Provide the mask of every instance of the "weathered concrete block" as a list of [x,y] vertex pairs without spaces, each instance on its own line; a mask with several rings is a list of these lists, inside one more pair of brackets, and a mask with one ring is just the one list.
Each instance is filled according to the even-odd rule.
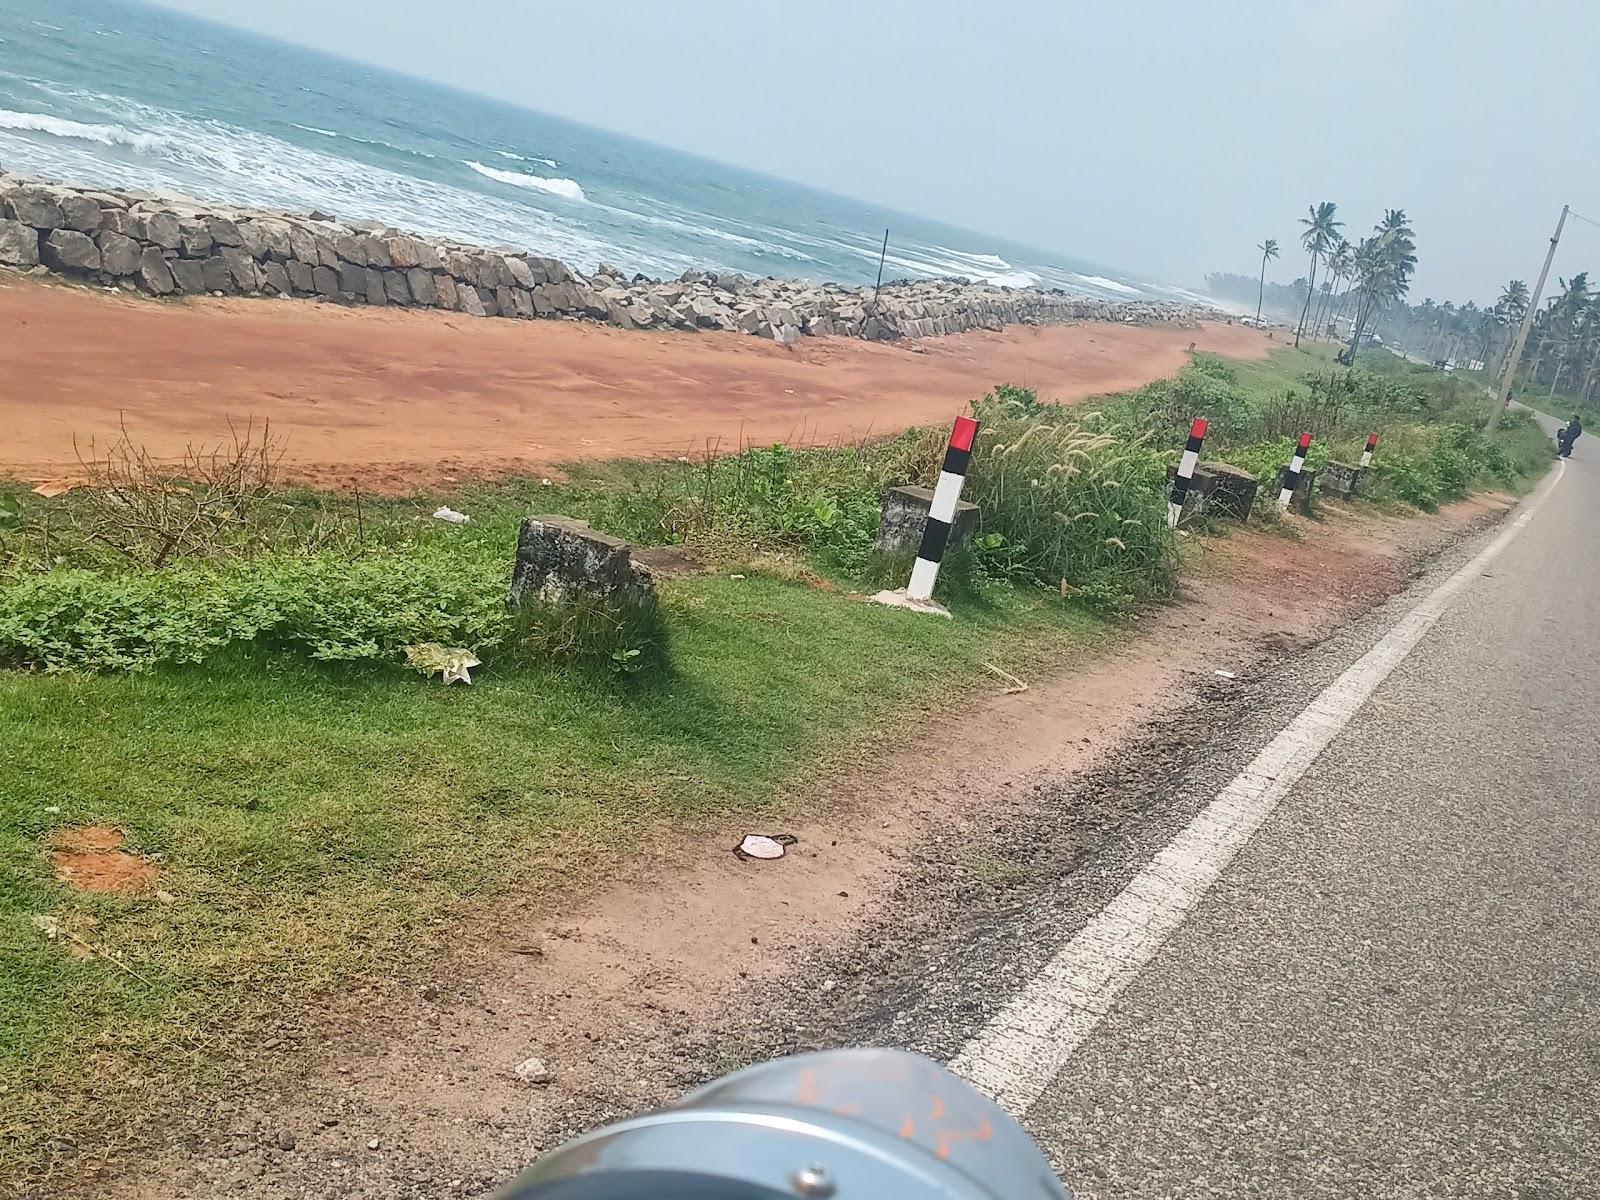
[[88,235],[82,232],[61,228],[49,231],[39,249],[42,263],[53,270],[80,272],[100,270],[101,258],[99,249]]
[[527,600],[562,602],[578,599],[593,599],[616,605],[646,605],[655,603],[654,581],[647,569],[632,562],[630,547],[622,540],[593,530],[586,521],[555,515],[526,517],[520,524],[515,560],[507,600],[512,608]]
[[[920,543],[929,512],[933,495],[931,490],[917,486],[897,486],[887,490],[883,495],[880,524],[874,543],[874,551],[887,553],[916,549]],[[980,514],[980,506],[966,501],[958,501],[947,548],[953,550],[968,540],[976,530]]]
[[1214,462],[1198,464],[1196,478],[1202,470],[1207,473],[1206,510],[1215,515],[1228,517],[1243,522],[1248,521],[1259,487],[1257,479],[1250,473],[1226,463]]
[[1348,500],[1354,498],[1362,472],[1359,467],[1337,461],[1329,461],[1322,470],[1321,477],[1322,490],[1338,498]]
[[31,225],[16,220],[0,219],[0,264],[25,267],[31,267],[39,264],[39,231]]

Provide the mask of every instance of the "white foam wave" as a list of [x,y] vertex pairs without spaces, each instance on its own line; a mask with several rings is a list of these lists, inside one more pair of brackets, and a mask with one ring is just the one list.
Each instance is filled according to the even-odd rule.
[[993,285],[1016,288],[1025,288],[1034,287],[1040,284],[1042,278],[1034,272],[1020,269],[1011,271],[997,271],[983,276],[984,281]]
[[502,150],[495,150],[497,155],[508,160],[537,163],[551,169],[559,168],[559,163],[552,159],[534,156],[526,156],[518,153]]
[[1083,282],[1095,287],[1127,295],[1141,295],[1140,289],[1105,277],[1094,275],[1084,275],[1075,273],[1073,277]]
[[337,132],[316,127],[312,127],[297,123],[292,123],[293,127],[304,131],[317,134],[325,137],[334,138],[339,136]]
[[140,151],[153,151],[163,149],[168,141],[159,135],[132,131],[121,125],[85,123],[43,114],[0,109],[0,129],[47,134],[52,137],[88,141],[107,146],[124,146]]
[[552,179],[515,172],[504,171],[473,161],[468,161],[464,164],[478,174],[507,185],[541,191],[575,201],[585,201],[586,197],[581,187],[576,181],[560,178]]

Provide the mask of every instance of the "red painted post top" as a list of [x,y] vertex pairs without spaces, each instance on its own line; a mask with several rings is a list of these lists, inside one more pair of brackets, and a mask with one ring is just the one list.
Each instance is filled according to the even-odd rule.
[[1194,419],[1191,427],[1190,436],[1196,438],[1202,438],[1205,436],[1208,426],[1207,420],[1203,417]]
[[1371,433],[1368,437],[1366,445],[1368,450],[1374,449],[1378,441],[1378,437],[1376,433]]
[[1298,444],[1300,452],[1304,452],[1308,449],[1312,439],[1312,435],[1308,432],[1304,432],[1300,435]]
[[971,417],[961,416],[956,418],[949,443],[952,449],[970,451],[972,447],[978,427],[978,422]]

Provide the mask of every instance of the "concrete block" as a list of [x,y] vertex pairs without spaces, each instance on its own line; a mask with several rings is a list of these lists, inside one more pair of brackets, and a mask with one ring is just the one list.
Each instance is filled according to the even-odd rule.
[[[883,496],[880,525],[874,544],[874,550],[878,552],[914,551],[920,544],[932,500],[932,490],[915,486],[899,486],[888,489]],[[980,514],[980,506],[966,501],[958,501],[947,550],[953,550],[968,540],[976,530]]]
[[525,600],[561,602],[577,599],[597,599],[614,605],[647,605],[655,603],[654,581],[648,569],[632,561],[628,543],[595,530],[585,521],[558,515],[543,515],[526,518],[521,522],[507,603],[514,608]]
[[1355,497],[1359,480],[1362,473],[1361,468],[1337,461],[1329,461],[1321,472],[1321,487],[1324,492],[1341,499],[1349,500]]

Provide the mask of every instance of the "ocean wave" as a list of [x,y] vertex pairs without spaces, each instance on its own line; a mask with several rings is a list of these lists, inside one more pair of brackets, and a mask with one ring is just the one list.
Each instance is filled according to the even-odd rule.
[[512,186],[541,191],[575,201],[585,201],[586,197],[580,185],[571,179],[552,179],[515,172],[504,171],[473,161],[467,161],[464,165],[482,176]]
[[163,149],[169,144],[168,139],[155,134],[136,132],[119,125],[85,123],[43,114],[0,109],[0,129],[41,133],[58,138],[88,141],[107,146],[124,146],[140,151],[151,151]]
[[551,169],[559,168],[559,164],[556,160],[534,156],[525,156],[521,154],[503,150],[495,150],[497,155],[508,160],[537,163]]
[[1016,288],[1030,288],[1041,284],[1041,276],[1031,271],[1018,269],[1010,271],[995,271],[983,276],[984,281],[993,285]]
[[367,145],[380,146],[400,153],[411,154],[423,158],[434,159],[438,156],[428,152],[399,146],[392,143],[378,139],[369,139],[350,134],[336,135],[345,137],[352,141]]
[[1074,278],[1098,288],[1104,289],[1123,294],[1136,296],[1142,294],[1140,289],[1105,277],[1094,275],[1086,275],[1074,273]]
[[337,132],[316,127],[312,127],[297,123],[290,123],[296,128],[308,132],[331,138],[335,138],[339,136]]

